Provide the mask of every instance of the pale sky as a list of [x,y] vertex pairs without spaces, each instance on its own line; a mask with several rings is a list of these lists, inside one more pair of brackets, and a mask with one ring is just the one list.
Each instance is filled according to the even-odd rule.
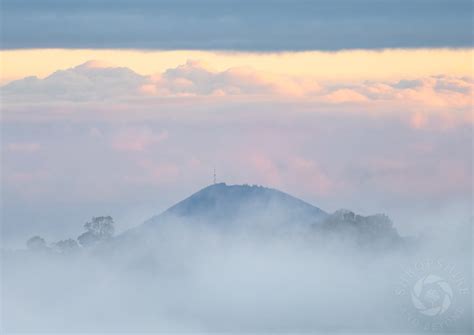
[[205,62],[211,67],[220,71],[233,67],[250,67],[262,71],[281,74],[313,77],[319,80],[349,81],[398,79],[403,78],[407,79],[440,74],[459,76],[472,75],[473,54],[472,49],[393,49],[379,51],[359,50],[332,52],[311,51],[301,52],[267,53],[219,52],[185,50],[167,51],[57,49],[56,49],[35,49],[31,50],[0,50],[0,57],[2,65],[1,78],[2,83],[28,76],[44,77],[59,69],[66,69],[91,60],[99,60],[117,66],[127,67],[143,75],[148,75],[162,72],[169,68],[178,66],[190,59]]

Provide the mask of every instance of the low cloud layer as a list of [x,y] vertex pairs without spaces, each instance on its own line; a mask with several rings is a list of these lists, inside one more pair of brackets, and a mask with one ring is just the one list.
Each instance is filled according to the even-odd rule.
[[[459,77],[440,75],[407,80],[402,78],[392,82],[370,81],[356,83],[350,82],[320,82],[313,77],[279,75],[255,70],[249,67],[230,68],[224,71],[215,71],[208,65],[198,61],[190,61],[175,68],[171,68],[159,74],[146,76],[140,75],[127,68],[113,66],[96,61],[90,61],[73,68],[57,71],[43,79],[29,77],[11,82],[1,89],[8,109],[17,106],[27,107],[36,103],[45,103],[50,106],[60,103],[71,102],[92,103],[103,102],[124,105],[136,103],[152,106],[161,106],[164,99],[173,98],[176,103],[188,104],[191,98],[203,98],[209,103],[221,101],[223,97],[238,101],[278,99],[294,103],[301,103],[317,105],[346,105],[357,106],[366,113],[377,115],[389,114],[401,117],[414,128],[437,126],[449,127],[458,124],[472,124],[471,99],[474,83],[471,77]],[[342,107],[346,110],[353,110],[358,108],[351,108]]]
[[434,1],[416,0],[401,4],[396,0],[382,1],[369,0],[357,1],[348,0],[328,1],[242,1],[228,0],[224,1],[208,0],[196,2],[188,0],[172,1],[165,0],[153,1],[145,0],[131,1],[127,0],[71,1],[49,0],[44,1],[26,0],[4,0],[2,4],[3,16],[2,49],[54,48],[165,49],[236,50],[260,51],[368,49],[438,47],[472,47],[471,19],[472,3],[468,0],[438,0]]

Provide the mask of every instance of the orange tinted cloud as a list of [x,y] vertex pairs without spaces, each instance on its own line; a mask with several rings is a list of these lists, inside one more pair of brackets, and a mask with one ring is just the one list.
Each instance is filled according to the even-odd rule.
[[[95,60],[66,70],[57,71],[44,79],[30,78],[15,81],[3,87],[3,98],[6,106],[35,106],[39,103],[53,105],[58,102],[89,103],[118,103],[124,106],[137,103],[155,106],[163,102],[163,98],[174,98],[174,103],[186,102],[187,98],[198,97],[212,103],[217,97],[222,101],[236,101],[249,98],[282,99],[290,102],[316,106],[325,104],[336,105],[340,104],[358,106],[363,103],[364,111],[379,116],[396,113],[404,120],[415,128],[437,126],[448,127],[463,123],[473,123],[472,96],[474,85],[473,77],[465,76],[440,75],[407,79],[403,78],[387,81],[335,82],[317,81],[308,76],[284,75],[261,71],[248,67],[234,67],[220,71],[201,61],[190,61],[156,75],[143,76],[123,67],[114,67]],[[351,108],[345,108],[339,112],[348,112]]]

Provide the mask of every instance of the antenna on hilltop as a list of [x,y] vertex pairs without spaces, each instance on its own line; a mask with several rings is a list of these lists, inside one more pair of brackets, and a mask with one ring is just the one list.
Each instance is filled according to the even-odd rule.
[[216,184],[216,170],[214,166],[213,175],[213,184]]

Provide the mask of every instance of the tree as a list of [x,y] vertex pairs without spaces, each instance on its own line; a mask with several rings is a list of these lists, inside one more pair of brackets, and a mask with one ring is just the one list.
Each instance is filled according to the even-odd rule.
[[84,247],[88,247],[93,245],[100,241],[100,239],[90,231],[88,231],[78,236],[78,238],[77,239],[80,245]]
[[78,243],[75,240],[71,239],[65,239],[67,240],[62,240],[55,243],[54,246],[57,251],[61,253],[68,253],[73,251],[79,247]]
[[86,230],[91,232],[98,236],[100,236],[104,238],[109,238],[113,236],[114,232],[114,222],[112,217],[110,216],[103,216],[99,217],[93,217],[91,222],[87,222],[84,226]]
[[34,236],[30,238],[26,243],[28,249],[34,251],[42,250],[46,250],[47,248],[46,242],[42,237],[38,236]]
[[78,238],[79,243],[83,246],[90,246],[102,241],[110,239],[114,234],[114,222],[112,216],[102,216],[98,217],[93,217],[91,221],[86,223],[84,226],[86,232],[80,235]]

